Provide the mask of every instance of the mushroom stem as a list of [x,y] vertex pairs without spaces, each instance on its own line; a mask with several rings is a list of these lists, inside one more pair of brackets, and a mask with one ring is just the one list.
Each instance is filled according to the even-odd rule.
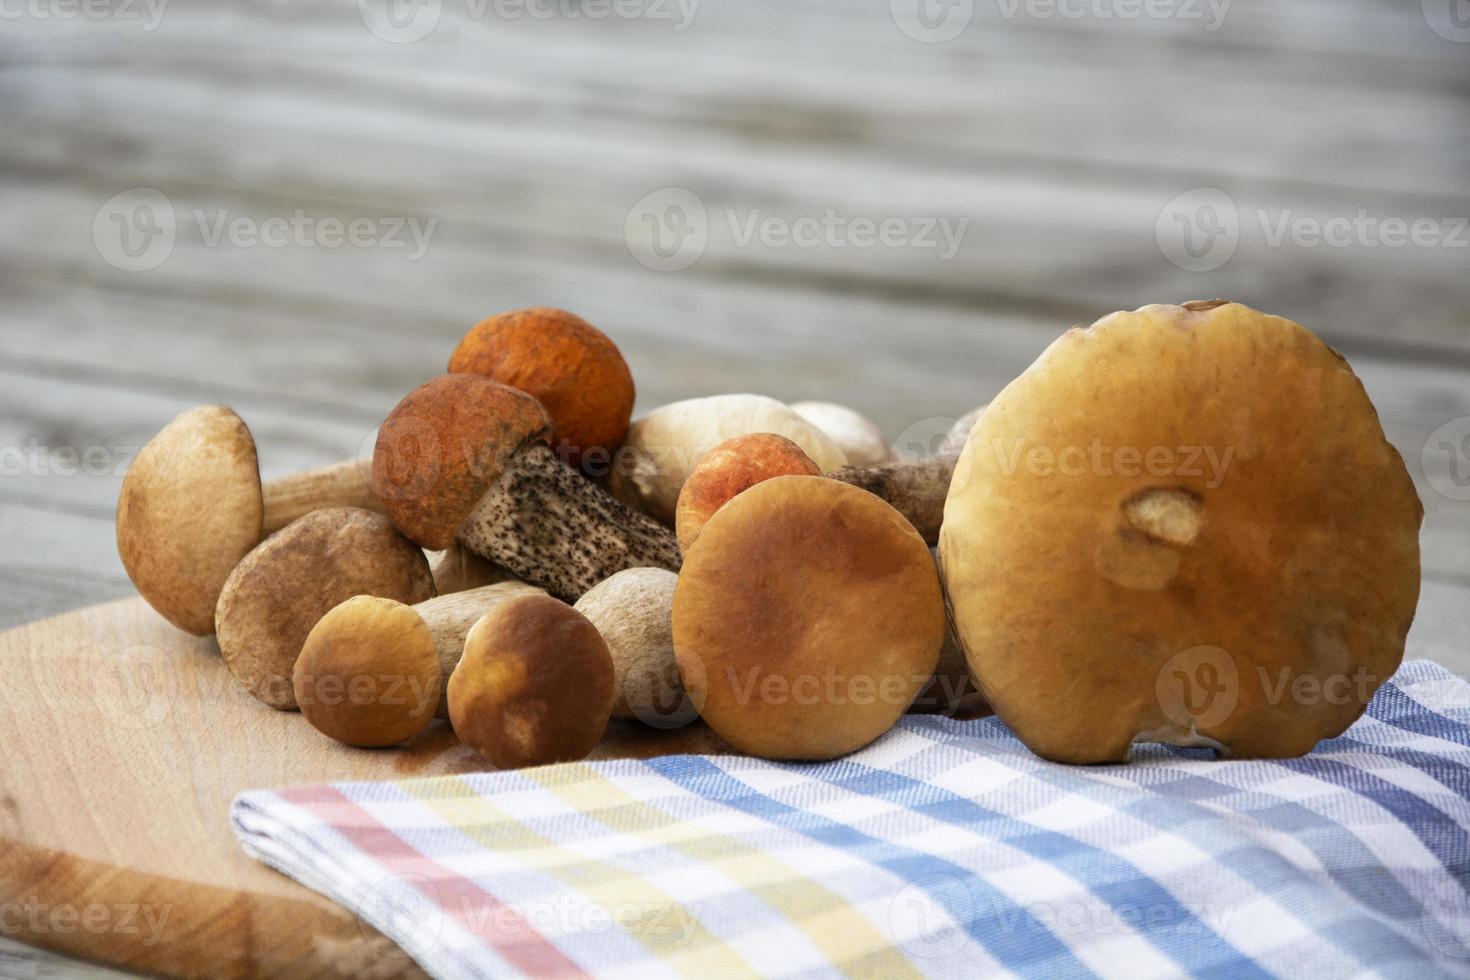
[[516,454],[459,528],[458,540],[467,548],[502,565],[528,583],[543,587],[566,602],[573,602],[592,587],[621,570],[638,567],[659,567],[677,571],[682,560],[675,536],[667,528],[622,504],[562,462],[548,446],[533,443]]
[[847,467],[827,474],[830,478],[859,487],[885,500],[911,522],[928,544],[936,545],[944,514],[944,506],[958,457],[954,455],[942,455],[923,459],[897,462],[868,467]]
[[[430,631],[439,657],[442,683],[446,685],[451,674],[462,658],[465,640],[470,630],[479,619],[508,600],[528,595],[543,595],[543,590],[515,581],[506,581],[426,600],[410,607],[418,614]],[[436,714],[440,718],[448,718],[447,700],[441,699]]]
[[263,534],[270,534],[283,528],[298,518],[313,511],[333,507],[354,507],[380,513],[385,512],[380,498],[371,485],[371,460],[351,460],[270,481],[261,487],[264,503]]

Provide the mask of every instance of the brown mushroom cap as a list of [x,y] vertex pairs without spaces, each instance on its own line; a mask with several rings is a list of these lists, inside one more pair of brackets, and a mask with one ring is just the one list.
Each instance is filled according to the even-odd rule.
[[441,669],[436,644],[428,626],[415,610],[392,599],[357,595],[328,611],[309,632],[293,671],[293,688],[296,702],[311,725],[333,739],[357,747],[381,747],[398,744],[421,732],[433,718],[440,699]]
[[693,469],[680,491],[675,514],[676,531],[681,549],[687,552],[708,520],[729,500],[758,483],[778,476],[795,475],[821,476],[821,469],[797,444],[782,436],[769,433],[755,433],[729,439],[710,450]]
[[571,607],[548,596],[529,596],[505,602],[478,621],[466,639],[463,658],[447,683],[450,721],[459,737],[498,768],[507,769],[582,759],[597,745],[607,725],[614,699],[614,670],[609,650],[594,626]]
[[822,477],[788,476],[765,481],[734,498],[710,520],[686,558],[676,590],[673,612],[676,657],[686,688],[711,728],[740,750],[772,759],[826,759],[852,752],[888,731],[932,676],[947,627],[938,575],[928,547],[910,524],[886,502],[858,488]]
[[387,513],[402,532],[423,547],[439,551],[450,547],[460,526],[490,486],[494,484],[513,455],[529,443],[550,441],[551,425],[543,407],[530,395],[476,374],[438,375],[403,398],[380,427],[373,458],[373,484],[382,499]]
[[202,406],[181,413],[152,438],[135,457],[123,480],[116,515],[116,542],[125,570],[144,599],[173,625],[194,635],[209,635],[215,631],[215,606],[222,586],[234,567],[260,540],[264,509],[255,443],[245,423],[233,411],[222,406]]
[[1052,760],[1076,762],[1124,761],[1134,740],[1210,746],[1241,757],[1292,757],[1339,733],[1361,714],[1371,693],[1399,665],[1418,597],[1420,503],[1400,456],[1388,442],[1362,385],[1343,358],[1298,324],[1233,304],[1203,302],[1118,313],[1061,337],[986,409],[966,442],[948,499],[941,541],[942,564],[954,621],[973,675],[996,712],[1034,752]]
[[386,516],[355,508],[328,508],[305,515],[267,539],[243,558],[223,585],[216,613],[217,638],[224,660],[238,682],[265,703],[282,710],[297,707],[292,682],[293,668],[309,633],[323,615],[347,599],[360,595],[382,596],[410,605],[434,596],[431,572],[423,552],[397,532]]
[[473,372],[532,394],[544,405],[554,425],[557,452],[573,467],[580,465],[584,454],[592,450],[615,451],[625,439],[635,399],[634,381],[625,360],[612,340],[579,316],[559,309],[540,307],[498,314],[481,322],[467,333],[449,359],[449,373]]

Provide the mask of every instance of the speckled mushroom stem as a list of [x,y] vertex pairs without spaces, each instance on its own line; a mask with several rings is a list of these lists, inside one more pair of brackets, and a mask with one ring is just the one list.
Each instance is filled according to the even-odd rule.
[[458,540],[469,549],[504,566],[526,582],[541,587],[569,603],[618,571],[638,567],[659,567],[677,571],[682,557],[675,536],[665,527],[624,505],[563,463],[550,448],[537,443],[519,451],[458,530]]
[[897,462],[868,467],[847,467],[827,474],[830,478],[862,488],[885,500],[908,519],[931,546],[937,544],[946,499],[958,457],[953,455],[943,455],[924,459]]
[[263,533],[269,534],[281,529],[305,514],[330,507],[355,507],[379,513],[385,512],[380,497],[371,485],[371,460],[352,460],[270,481],[262,485],[264,505]]

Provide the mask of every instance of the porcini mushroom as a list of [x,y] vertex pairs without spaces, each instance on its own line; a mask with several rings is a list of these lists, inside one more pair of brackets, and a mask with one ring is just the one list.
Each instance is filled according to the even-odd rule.
[[609,719],[614,697],[614,670],[609,650],[593,624],[569,606],[549,596],[527,596],[505,602],[479,620],[466,638],[463,658],[451,676],[447,689],[450,719],[456,734],[498,768],[507,769],[584,759],[601,738]]
[[819,429],[842,449],[850,466],[870,466],[891,462],[894,456],[892,447],[881,429],[869,419],[849,407],[831,402],[807,401],[791,404],[792,410]]
[[614,341],[580,317],[560,309],[538,307],[499,314],[480,322],[465,335],[447,364],[449,373],[474,372],[531,394],[543,404],[555,429],[553,448],[572,468],[580,467],[587,456],[602,455],[599,465],[606,466],[625,438],[636,394],[632,375]]
[[425,554],[397,532],[386,516],[354,508],[328,508],[305,515],[261,543],[241,560],[223,584],[216,612],[217,639],[223,659],[237,681],[262,702],[284,711],[296,707],[292,678],[294,665],[308,634],[322,616],[342,602],[357,595],[379,596],[412,605],[434,596],[431,574]]
[[628,508],[564,464],[547,445],[552,429],[543,407],[530,395],[477,374],[439,375],[406,396],[381,426],[374,456],[373,480],[389,515],[403,533],[426,549],[445,549],[456,542],[510,570],[520,579],[571,601],[617,571],[642,565],[678,569],[681,560],[676,540],[667,529]]
[[142,597],[169,622],[188,633],[204,636],[215,632],[215,609],[222,584],[241,558],[267,534],[312,510],[335,505],[382,509],[368,482],[366,463],[353,461],[261,484],[255,441],[241,417],[225,406],[200,406],[177,415],[140,450],[123,478],[116,514],[116,539],[121,562]]
[[674,523],[678,495],[687,477],[710,449],[736,436],[765,432],[781,435],[795,443],[825,472],[848,465],[847,457],[833,441],[791,409],[775,399],[751,394],[734,394],[691,399],[666,405],[633,423],[613,467],[608,484],[613,494],[630,506],[669,526]]
[[932,554],[912,526],[886,502],[855,487],[822,477],[786,476],[762,482],[734,498],[713,516],[688,554],[674,594],[673,623],[676,658],[686,688],[709,726],[739,750],[767,758],[821,760],[852,752],[889,730],[933,675],[946,629],[944,603]]
[[672,603],[678,575],[658,568],[634,568],[617,573],[582,596],[573,607],[595,626],[608,646],[615,672],[613,717],[637,719],[653,727],[674,728],[689,723],[697,716],[686,696],[675,660],[672,631]]
[[791,440],[771,433],[755,433],[726,440],[708,451],[691,472],[680,491],[676,507],[676,532],[681,549],[687,553],[710,517],[730,499],[759,482],[783,475],[822,475],[819,466]]
[[449,717],[440,693],[462,656],[465,639],[473,623],[500,604],[526,595],[545,595],[542,591],[518,582],[507,581],[424,600],[412,606],[388,598],[359,596],[348,599],[325,614],[311,630],[293,669],[293,687],[297,704],[311,724],[326,735],[350,745],[372,747],[396,744],[420,732],[434,716]]
[[1212,301],[1118,313],[1063,335],[989,405],[968,439],[946,508],[940,553],[954,623],[973,675],[994,710],[1035,753],[1051,760],[1081,763],[1125,761],[1135,741],[1201,746],[1235,757],[1293,757],[1344,731],[1401,661],[1420,586],[1418,534],[1423,510],[1403,461],[1386,437],[1364,388],[1344,359],[1301,325],[1236,304]]

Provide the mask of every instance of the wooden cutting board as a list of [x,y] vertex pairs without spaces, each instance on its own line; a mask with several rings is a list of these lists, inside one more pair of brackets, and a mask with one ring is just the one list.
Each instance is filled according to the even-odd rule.
[[[423,974],[401,950],[341,907],[245,856],[228,825],[228,803],[241,790],[330,781],[392,779],[477,771],[487,767],[439,721],[404,749],[358,750],[336,744],[316,733],[299,714],[271,710],[236,688],[212,641],[177,632],[136,598],[60,616],[0,633],[0,934],[71,955],[169,976],[417,977]],[[594,759],[721,750],[718,738],[702,725],[666,734],[632,723],[615,722]]]

